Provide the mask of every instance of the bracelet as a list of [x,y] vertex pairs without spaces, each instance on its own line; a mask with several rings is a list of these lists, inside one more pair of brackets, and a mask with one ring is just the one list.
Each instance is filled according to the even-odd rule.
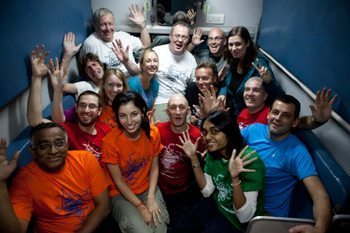
[[237,185],[241,184],[241,180],[240,180],[236,183],[231,183],[231,187],[237,186]]
[[133,205],[137,208],[141,206],[143,204],[141,200],[140,203],[139,203],[135,205]]
[[200,163],[199,162],[191,165],[193,166],[191,167],[196,168],[200,167]]

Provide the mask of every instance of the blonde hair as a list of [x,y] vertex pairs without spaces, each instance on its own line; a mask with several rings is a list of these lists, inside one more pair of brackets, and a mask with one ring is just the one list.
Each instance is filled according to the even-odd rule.
[[127,81],[125,76],[123,72],[119,69],[107,69],[104,73],[100,87],[100,89],[99,94],[102,100],[104,106],[108,104],[108,98],[105,92],[105,88],[104,87],[107,80],[110,76],[115,75],[122,81],[123,87],[123,92],[124,92],[130,89],[128,88],[127,84]]

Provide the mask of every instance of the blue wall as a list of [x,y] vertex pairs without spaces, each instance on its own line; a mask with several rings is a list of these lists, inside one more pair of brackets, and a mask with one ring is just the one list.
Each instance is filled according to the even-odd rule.
[[75,32],[77,42],[81,44],[91,31],[90,21],[91,17],[91,0],[61,0],[57,1],[49,0],[12,0],[10,1],[2,1],[0,9],[0,22],[1,34],[0,41],[1,49],[0,62],[1,66],[0,87],[0,108],[3,108],[10,101],[26,89],[30,84],[30,66],[28,56],[36,44],[45,44],[46,49],[50,50],[50,57],[61,56],[63,35],[70,31]]
[[334,109],[345,120],[350,124],[350,67],[350,46],[349,42],[350,30],[350,2],[347,0],[340,0],[336,1],[328,0],[287,0],[283,1],[269,0],[264,0],[263,11],[260,32],[258,39],[258,44],[297,77],[309,88],[313,91],[326,87],[332,88],[338,95]]

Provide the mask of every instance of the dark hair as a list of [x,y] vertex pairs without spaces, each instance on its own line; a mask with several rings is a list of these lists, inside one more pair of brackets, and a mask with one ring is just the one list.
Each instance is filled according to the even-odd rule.
[[[201,128],[203,128],[203,125],[205,121],[209,121],[213,124],[214,124],[216,128],[226,135],[227,140],[226,153],[226,154],[230,159],[233,149],[237,149],[237,154],[243,149],[246,144],[242,136],[239,128],[233,116],[232,118],[227,112],[220,110],[216,111],[210,112],[206,119],[202,122]],[[218,159],[222,157],[219,153],[211,153],[213,157],[213,158]]]
[[30,134],[30,138],[31,138],[39,131],[43,129],[55,128],[56,127],[61,129],[65,134],[67,137],[67,134],[65,128],[61,125],[57,123],[53,122],[43,122],[33,127],[31,127]]
[[[228,40],[230,37],[237,36],[241,37],[245,42],[247,45],[249,42],[249,46],[247,48],[246,53],[242,61],[242,66],[243,74],[246,74],[249,70],[251,68],[251,64],[257,56],[258,52],[252,40],[249,32],[248,29],[242,26],[236,26],[238,27],[233,27],[229,32],[227,38],[227,46],[228,48]],[[229,60],[231,69],[236,69],[239,62],[239,59],[237,59],[233,58],[231,53],[227,48],[225,56],[228,60]]]
[[82,96],[88,95],[92,95],[97,97],[98,99],[98,107],[101,107],[102,105],[103,104],[101,99],[99,95],[97,95],[99,94],[95,92],[90,90],[88,90],[83,92],[78,96],[77,103],[79,103]]
[[203,62],[199,64],[198,64],[196,68],[195,69],[196,72],[197,70],[203,68],[207,69],[211,69],[215,79],[216,79],[214,83],[213,84],[214,86],[218,86],[218,72],[216,64],[209,62]]
[[185,12],[183,11],[177,11],[174,16],[173,20],[173,24],[178,23],[176,22],[182,21],[188,24],[190,24],[189,18]]
[[104,65],[96,54],[92,53],[87,53],[79,59],[78,63],[78,67],[80,74],[86,78],[88,78],[90,79],[85,71],[86,66],[89,61],[94,61],[98,63],[103,69],[104,70],[105,70],[105,66]]
[[112,108],[116,118],[117,123],[119,128],[123,129],[123,128],[119,120],[118,114],[121,105],[124,105],[130,102],[132,102],[136,107],[140,109],[142,117],[141,127],[145,132],[147,137],[150,139],[150,124],[147,115],[147,107],[146,103],[142,97],[137,93],[132,91],[125,91],[127,92],[118,93],[114,99],[112,104]]
[[[273,103],[276,103],[274,102],[279,101],[288,104],[293,104],[295,107],[294,115],[294,119],[298,118],[300,114],[300,110],[301,106],[299,101],[294,97],[286,94],[287,95],[277,96]],[[272,108],[271,109],[272,111]]]

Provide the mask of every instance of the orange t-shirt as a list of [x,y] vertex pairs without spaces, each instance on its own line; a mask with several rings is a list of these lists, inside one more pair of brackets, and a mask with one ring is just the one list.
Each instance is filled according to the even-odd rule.
[[25,220],[29,222],[32,216],[34,217],[34,226],[36,232],[75,232],[81,228],[88,215],[95,207],[93,197],[102,193],[108,186],[105,174],[94,156],[90,152],[82,151],[68,151],[64,168],[60,171],[55,173],[50,173],[43,170],[34,162],[22,168],[14,179],[10,189],[10,193],[11,201],[17,217]]
[[[133,192],[133,193],[138,194],[145,192],[149,187],[149,176],[151,167],[154,157],[157,157],[163,146],[161,145],[159,132],[156,127],[151,125],[150,140],[142,129],[141,135],[138,140],[133,141],[128,138],[118,127],[113,129],[103,140],[102,151],[103,156],[102,158],[102,162],[108,164],[119,165],[123,177],[126,183]],[[112,179],[114,185],[110,190],[110,196],[114,196],[119,194],[119,193]]]
[[108,105],[104,105],[106,106],[103,106],[101,114],[98,119],[102,122],[109,125],[112,128],[114,128],[118,126],[117,124],[115,115],[113,111],[112,106]]

